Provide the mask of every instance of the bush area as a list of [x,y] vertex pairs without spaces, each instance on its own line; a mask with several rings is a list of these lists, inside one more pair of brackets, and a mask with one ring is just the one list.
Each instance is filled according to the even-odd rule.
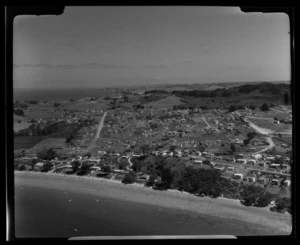
[[13,114],[20,116],[24,116],[24,111],[21,109],[13,109]]
[[77,123],[68,124],[65,122],[57,122],[51,123],[47,125],[42,125],[38,123],[33,124],[27,128],[19,131],[15,133],[15,136],[36,136],[51,135],[51,137],[55,137],[66,138],[66,143],[70,143],[76,136],[79,130],[84,127],[96,124],[97,123],[95,120],[85,119],[85,120],[77,122]]

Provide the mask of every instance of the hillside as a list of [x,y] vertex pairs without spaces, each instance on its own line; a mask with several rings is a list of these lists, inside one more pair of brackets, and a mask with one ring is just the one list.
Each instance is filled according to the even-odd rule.
[[171,92],[164,90],[154,90],[146,91],[145,94],[159,94],[170,95],[172,94],[178,97],[182,98],[182,102],[186,103],[187,106],[204,106],[208,108],[225,108],[232,104],[237,105],[237,104],[246,106],[253,105],[260,107],[264,103],[281,104],[285,104],[285,96],[289,97],[288,98],[288,102],[290,105],[290,85],[282,83],[274,84],[276,83],[267,83],[266,82],[262,83],[244,84],[243,85],[224,88],[216,87],[211,86],[201,90],[174,90]]

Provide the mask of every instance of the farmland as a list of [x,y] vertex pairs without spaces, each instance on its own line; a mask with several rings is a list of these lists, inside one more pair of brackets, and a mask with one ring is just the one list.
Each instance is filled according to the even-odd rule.
[[31,148],[35,145],[37,144],[44,139],[48,137],[46,136],[19,136],[14,138],[14,149],[16,150],[23,149],[27,149]]
[[183,104],[179,98],[175,96],[170,96],[165,98],[157,100],[154,102],[146,103],[145,106],[148,106],[154,108],[171,108],[175,105],[178,105]]

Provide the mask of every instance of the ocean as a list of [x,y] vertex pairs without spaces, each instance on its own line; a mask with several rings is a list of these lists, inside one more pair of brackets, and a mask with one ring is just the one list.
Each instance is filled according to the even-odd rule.
[[195,214],[177,210],[157,207],[152,205],[141,204],[132,202],[67,192],[44,189],[40,187],[34,187],[15,185],[15,236],[18,238],[66,238],[80,236],[104,236],[161,235],[227,235],[248,236],[255,235],[254,231],[249,227],[219,219],[213,219]]
[[16,101],[32,100],[43,101],[62,101],[72,99],[78,99],[86,97],[98,97],[103,98],[110,95],[114,94],[118,94],[118,91],[114,89],[94,88],[62,89],[20,89],[16,88],[13,92],[13,100]]

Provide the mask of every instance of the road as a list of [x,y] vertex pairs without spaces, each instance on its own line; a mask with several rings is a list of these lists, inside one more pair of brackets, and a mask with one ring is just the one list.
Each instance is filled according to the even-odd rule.
[[260,127],[251,122],[245,118],[245,121],[256,131],[260,134],[264,135],[268,135],[276,133],[275,132],[269,129],[263,128]]
[[96,135],[95,136],[93,140],[89,146],[86,151],[86,153],[89,152],[90,148],[91,150],[92,148],[95,144],[100,135],[100,133],[104,125],[104,121],[107,114],[106,110],[102,117],[97,127]]
[[266,138],[266,140],[267,140],[269,144],[268,148],[267,146],[266,148],[252,154],[258,154],[262,152],[264,152],[274,147],[275,145],[271,137]]
[[[130,167],[132,167],[133,163],[132,165],[131,158],[132,158],[132,154],[131,153],[130,157],[127,158],[128,164],[129,162]],[[121,156],[116,160],[120,163],[120,159],[125,157]]]
[[201,117],[204,122],[206,123],[208,128],[211,128],[210,124],[208,123],[204,117]]

